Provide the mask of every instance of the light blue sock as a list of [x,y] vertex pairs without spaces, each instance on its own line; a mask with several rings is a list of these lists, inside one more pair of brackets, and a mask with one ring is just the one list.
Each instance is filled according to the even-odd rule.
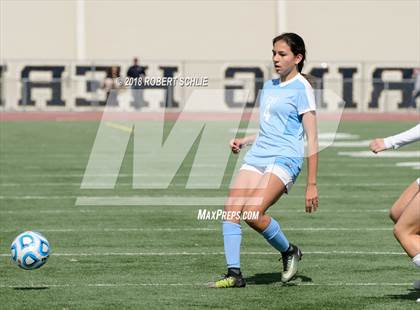
[[268,242],[276,249],[281,252],[286,252],[289,247],[289,242],[282,231],[278,222],[273,218],[271,218],[271,220],[269,224],[266,229],[262,232],[261,233]]
[[239,224],[227,221],[224,221],[223,224],[224,249],[227,266],[229,268],[240,268],[240,255],[241,233],[241,225]]

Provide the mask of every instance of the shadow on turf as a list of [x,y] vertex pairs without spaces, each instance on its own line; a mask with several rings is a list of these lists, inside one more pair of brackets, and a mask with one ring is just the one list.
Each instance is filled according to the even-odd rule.
[[420,298],[420,290],[410,289],[407,294],[391,295],[387,295],[385,296],[392,299],[407,300],[414,300],[414,301]]
[[[256,284],[254,285],[264,284],[281,283],[281,273],[259,273],[249,277],[245,278],[246,282],[250,284]],[[301,275],[299,275],[294,278],[294,280],[301,280],[298,282],[312,282],[312,278]],[[291,283],[288,283],[283,285],[292,286],[297,284]]]
[[49,288],[45,286],[42,286],[38,287],[14,287],[13,290],[20,290],[18,291],[23,290],[21,291],[30,290],[40,290],[49,289]]

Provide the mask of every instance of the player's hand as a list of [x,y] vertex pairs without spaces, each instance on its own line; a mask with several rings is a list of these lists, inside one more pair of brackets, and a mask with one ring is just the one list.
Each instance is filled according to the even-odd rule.
[[318,193],[317,186],[314,184],[308,184],[306,189],[305,206],[305,210],[307,213],[311,213],[317,211],[318,205]]
[[241,149],[243,144],[243,141],[244,140],[236,138],[238,139],[232,139],[230,142],[230,147],[232,151],[232,152],[236,154],[240,152]]
[[377,153],[385,150],[386,148],[384,143],[384,139],[380,138],[378,138],[373,140],[372,140],[369,146],[371,151],[376,154]]

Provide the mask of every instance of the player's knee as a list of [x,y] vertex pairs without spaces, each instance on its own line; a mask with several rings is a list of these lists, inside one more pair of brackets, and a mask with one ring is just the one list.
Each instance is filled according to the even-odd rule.
[[397,224],[394,225],[393,232],[396,239],[401,240],[402,236],[403,236],[405,231],[402,226],[397,223]]
[[235,211],[242,211],[243,208],[245,204],[245,200],[243,198],[229,197],[225,203],[224,207],[224,211],[230,212]]
[[255,228],[259,227],[259,224],[261,220],[261,215],[262,215],[258,207],[256,206],[245,205],[242,211],[242,215],[243,219],[247,224],[253,228]]
[[392,207],[389,212],[389,216],[391,220],[395,223],[396,223],[398,219],[397,215],[393,209]]

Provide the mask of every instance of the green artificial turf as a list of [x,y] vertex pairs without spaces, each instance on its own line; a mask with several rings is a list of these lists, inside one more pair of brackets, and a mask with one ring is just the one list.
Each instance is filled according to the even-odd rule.
[[[320,153],[318,183],[320,198],[319,212],[312,214],[304,214],[305,167],[291,193],[271,207],[269,213],[278,219],[288,238],[301,247],[304,254],[297,279],[286,286],[279,282],[281,268],[278,255],[261,236],[243,224],[241,266],[248,285],[243,289],[214,290],[206,287],[206,283],[217,279],[225,270],[220,219],[211,221],[197,220],[198,209],[217,210],[223,206],[201,205],[200,197],[226,197],[236,158],[231,157],[220,189],[185,189],[195,150],[190,151],[168,189],[132,189],[133,136],[129,143],[115,189],[80,189],[99,124],[94,122],[1,122],[0,127],[0,309],[274,309],[419,309],[416,300],[420,294],[412,289],[412,284],[420,275],[394,238],[387,211],[400,194],[418,175],[420,171],[407,167],[397,167],[396,163],[420,160],[416,158],[356,158],[338,155],[341,151],[367,151],[367,147],[329,147]],[[46,265],[39,270],[23,271],[10,261],[10,242],[23,230],[38,230],[47,237],[52,247],[52,253]],[[99,196],[188,198],[198,205],[76,205],[77,198]],[[339,133],[348,133],[360,136],[355,140],[366,140],[392,134],[409,128],[413,122],[342,122]],[[419,150],[419,144],[404,147],[400,152]],[[219,122],[223,128],[230,128],[227,122]],[[233,134],[226,129],[226,138]]]

